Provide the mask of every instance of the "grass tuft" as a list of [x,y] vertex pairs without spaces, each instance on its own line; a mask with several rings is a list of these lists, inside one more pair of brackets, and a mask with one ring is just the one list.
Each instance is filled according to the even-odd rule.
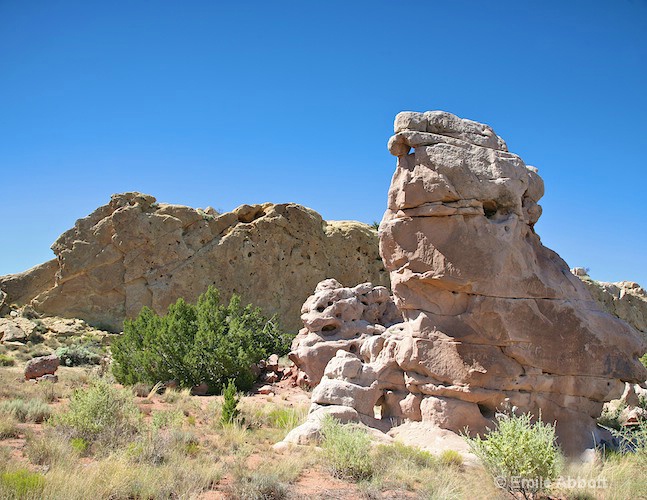
[[0,402],[0,412],[12,416],[21,422],[26,422],[41,423],[50,417],[52,412],[48,405],[39,399],[31,399],[27,401],[23,399],[13,399],[11,400]]
[[322,430],[323,440],[322,446],[327,463],[335,477],[357,481],[370,479],[374,472],[374,468],[371,456],[371,439],[365,431],[349,425],[343,425],[333,418],[328,417],[323,420]]

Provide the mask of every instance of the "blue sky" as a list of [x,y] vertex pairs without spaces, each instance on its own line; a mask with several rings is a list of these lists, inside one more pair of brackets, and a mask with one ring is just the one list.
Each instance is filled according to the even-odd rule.
[[319,211],[327,219],[381,220],[395,160],[385,149],[395,114],[402,110],[444,110],[492,125],[512,151],[539,168],[546,185],[544,214],[536,228],[545,244],[558,252],[572,266],[588,266],[594,279],[635,280],[647,286],[645,197],[647,190],[647,2],[643,0],[508,2],[320,1],[225,2],[207,1],[0,1],[0,274],[22,271],[54,256],[49,248],[57,236],[117,192],[137,190],[156,196],[158,201],[229,210],[243,203],[297,202]]

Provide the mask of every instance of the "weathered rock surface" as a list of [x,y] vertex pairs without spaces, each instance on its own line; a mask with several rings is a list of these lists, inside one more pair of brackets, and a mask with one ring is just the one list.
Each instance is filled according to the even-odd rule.
[[392,440],[386,433],[390,426],[386,420],[382,421],[375,418],[374,410],[382,396],[379,380],[371,365],[363,362],[356,354],[338,349],[336,355],[326,364],[324,376],[312,393],[310,410],[306,422],[291,431],[284,439],[283,443],[302,444],[311,444],[320,442],[323,419],[327,416],[333,417],[343,423],[351,423],[359,425],[377,441],[388,442]]
[[29,380],[34,379],[38,379],[46,375],[54,375],[58,368],[60,363],[59,358],[53,354],[52,355],[37,357],[30,360],[26,363],[24,374],[25,374],[25,379]]
[[[559,256],[542,245],[533,228],[542,212],[538,202],[543,194],[543,183],[535,168],[526,166],[518,156],[508,152],[504,142],[489,127],[440,112],[398,114],[389,147],[399,160],[389,193],[388,207],[380,227],[380,250],[391,278],[396,303],[405,321],[363,334],[343,337],[354,346],[331,357],[331,351],[341,346],[336,339],[325,338],[323,325],[332,324],[334,333],[343,331],[344,322],[333,323],[345,306],[346,295],[336,292],[339,284],[323,282],[303,308],[304,331],[295,346],[301,353],[292,359],[300,366],[325,363],[324,377],[313,392],[310,419],[289,437],[295,442],[317,438],[322,414],[339,414],[349,421],[357,421],[384,430],[405,421],[422,421],[423,427],[479,433],[492,426],[497,409],[514,407],[557,424],[557,433],[565,452],[578,454],[606,436],[595,424],[605,402],[622,396],[627,383],[633,384],[646,380],[647,372],[638,359],[647,347],[639,332],[623,321],[601,310],[582,283]],[[379,420],[372,412],[379,406]]]
[[623,281],[614,283],[600,282],[592,279],[586,274],[578,276],[586,286],[591,295],[602,308],[614,316],[619,318],[625,321],[642,333],[647,340],[647,292],[638,283],[627,281]]
[[52,260],[36,266],[22,273],[0,277],[0,315],[8,314],[10,305],[15,304],[21,305],[29,303],[33,298],[44,290],[51,288],[55,282],[55,275],[58,268],[56,260]]
[[556,253],[544,247],[533,228],[541,213],[538,203],[545,189],[536,169],[525,165],[488,126],[461,119],[444,112],[398,114],[389,148],[399,159],[388,196],[388,207],[380,227],[380,250],[391,278],[396,304],[406,320],[398,339],[386,339],[383,350],[391,349],[397,365],[406,373],[403,390],[420,396],[422,416],[455,431],[469,424],[472,431],[481,431],[503,401],[557,424],[558,435],[567,452],[575,452],[592,445],[592,436],[597,434],[594,418],[599,415],[604,402],[621,396],[625,383],[645,381],[647,372],[637,359],[647,348],[639,333],[626,323],[600,310],[583,284]]
[[[124,318],[136,316],[144,305],[161,313],[180,296],[191,302],[210,285],[216,285],[225,297],[237,292],[245,302],[254,302],[268,315],[277,313],[284,328],[296,330],[300,327],[299,314],[300,306],[318,282],[328,277],[354,283],[370,280],[378,284],[388,284],[388,278],[378,253],[376,232],[367,225],[349,221],[324,221],[316,212],[295,204],[244,205],[231,212],[219,215],[210,209],[203,211],[184,206],[157,203],[154,197],[137,193],[115,194],[109,203],[78,222],[52,245],[57,259],[22,274],[0,277],[0,289],[6,294],[5,303],[31,303],[36,310],[44,314],[83,319],[91,324],[114,330],[120,330]],[[57,274],[52,281],[52,270]]]
[[25,318],[19,317],[13,318],[0,318],[0,341],[5,342],[25,342],[30,339],[30,338],[36,330],[37,324]]
[[327,279],[318,284],[314,293],[303,304],[301,317],[304,327],[293,341],[290,358],[298,367],[300,371],[297,381],[300,385],[314,386],[321,380],[326,366],[339,350],[358,353],[366,338],[383,333],[387,327],[402,321],[402,316],[397,309],[387,288],[383,286],[374,286],[370,283],[363,283],[352,288],[344,287],[336,279]]
[[39,340],[72,337],[81,337],[85,336],[97,340],[110,336],[108,332],[96,329],[90,326],[83,320],[57,317],[31,317],[28,306],[13,312],[12,316],[0,319],[0,343],[24,343],[34,339],[35,335],[40,336]]

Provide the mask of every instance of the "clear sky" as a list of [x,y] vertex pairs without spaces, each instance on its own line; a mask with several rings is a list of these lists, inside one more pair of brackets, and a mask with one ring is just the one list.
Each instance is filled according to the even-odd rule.
[[385,149],[397,111],[442,109],[491,125],[527,163],[538,167],[545,181],[544,214],[536,228],[545,244],[555,250],[572,266],[590,267],[593,278],[610,281],[635,280],[647,286],[647,157],[647,0],[564,1],[230,1],[116,1],[0,0],[0,274],[22,271],[54,256],[49,247],[57,236],[117,192],[136,190],[157,196],[158,201],[229,210],[243,203],[296,202],[318,210],[327,219],[381,220],[395,160]]

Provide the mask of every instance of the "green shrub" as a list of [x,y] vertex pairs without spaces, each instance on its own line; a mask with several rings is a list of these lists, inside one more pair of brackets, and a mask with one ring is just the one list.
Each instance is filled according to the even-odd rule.
[[19,469],[17,470],[4,472],[0,474],[0,491],[2,498],[36,498],[38,494],[44,487],[45,482],[44,477],[40,474],[31,472],[26,469]]
[[134,405],[130,392],[117,389],[106,382],[101,380],[93,382],[87,389],[76,389],[70,399],[67,411],[53,417],[53,424],[61,430],[69,433],[70,438],[81,438],[89,442],[99,442],[103,444],[118,444],[138,433],[141,419],[139,409]]
[[558,478],[562,463],[562,458],[555,441],[555,427],[540,420],[534,422],[530,413],[519,416],[515,415],[503,415],[498,420],[496,429],[489,431],[483,440],[480,436],[473,438],[465,437],[472,451],[482,462],[485,467],[495,479],[498,485],[503,487],[513,494],[518,491],[526,498],[533,497],[548,484]]
[[9,414],[21,422],[26,422],[41,423],[51,416],[51,410],[48,405],[39,399],[31,399],[27,401],[20,399],[14,399],[6,401],[0,402],[0,413]]
[[239,399],[234,381],[230,379],[223,392],[224,399],[221,412],[221,423],[225,425],[233,423],[238,418],[240,411],[238,408]]
[[7,355],[3,354],[0,354],[0,366],[6,366],[4,367],[10,366],[14,366],[15,364],[15,360],[11,357]]
[[88,451],[89,445],[88,441],[80,437],[71,438],[70,442],[71,448],[81,455],[85,454]]
[[207,383],[211,392],[216,393],[223,389],[229,379],[234,379],[236,386],[242,390],[250,388],[255,378],[252,369],[253,364],[273,353],[284,354],[289,350],[290,339],[280,331],[276,320],[263,317],[259,309],[250,305],[243,307],[238,296],[234,295],[227,305],[221,304],[218,290],[212,287],[200,296],[196,305],[188,304],[182,298],[170,306],[166,315],[159,316],[149,309],[144,307],[137,318],[124,324],[124,333],[112,343],[113,371],[118,381],[125,384],[166,382],[173,379],[182,387],[188,388]]
[[640,359],[641,363],[647,368],[647,353],[645,353]]
[[358,481],[368,479],[373,475],[374,470],[371,452],[371,439],[365,431],[350,425],[343,425],[333,418],[326,417],[323,422],[322,431],[323,441],[322,446],[327,464],[330,466],[332,474],[336,477]]
[[74,343],[68,346],[60,347],[54,352],[60,360],[61,364],[70,367],[84,365],[96,365],[100,364],[103,357],[103,349],[99,342],[93,341],[78,343]]

